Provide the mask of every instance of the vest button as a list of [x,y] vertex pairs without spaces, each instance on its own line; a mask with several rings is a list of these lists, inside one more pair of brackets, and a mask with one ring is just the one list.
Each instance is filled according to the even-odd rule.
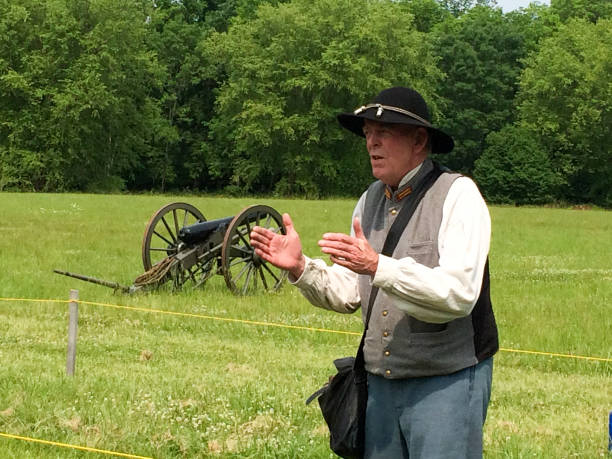
[[382,313],[382,315],[386,317],[388,315],[388,311],[387,310],[383,310]]
[[385,374],[386,376],[390,376],[391,374],[391,370],[387,369],[386,371],[385,369]]
[[388,350],[384,352],[385,357],[386,356],[389,356],[390,354],[390,350],[389,352]]
[[384,337],[388,337],[389,336],[389,332],[388,331],[384,331],[383,334]]
[[390,211],[391,215],[395,216],[398,212],[396,208],[394,208],[390,209]]

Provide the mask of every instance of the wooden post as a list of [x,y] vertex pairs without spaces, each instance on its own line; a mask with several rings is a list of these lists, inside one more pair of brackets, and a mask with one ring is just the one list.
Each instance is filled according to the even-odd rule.
[[78,290],[70,289],[69,315],[68,342],[66,370],[68,376],[74,376],[76,357],[77,330],[78,328],[78,302],[79,295]]

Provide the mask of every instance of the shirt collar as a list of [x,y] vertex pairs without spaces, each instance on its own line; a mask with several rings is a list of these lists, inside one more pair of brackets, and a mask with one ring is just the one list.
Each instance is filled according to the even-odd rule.
[[[398,202],[400,201],[411,193],[414,186],[422,174],[418,174],[422,169],[425,173],[430,169],[429,165],[431,161],[428,157],[427,159],[411,170],[405,175],[401,179],[397,190],[393,191],[390,186],[385,186],[385,196],[390,200]],[[423,166],[427,164],[424,168]]]

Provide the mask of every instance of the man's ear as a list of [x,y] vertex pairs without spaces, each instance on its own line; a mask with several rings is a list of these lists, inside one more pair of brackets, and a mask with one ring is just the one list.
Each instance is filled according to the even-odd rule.
[[421,150],[425,149],[428,143],[429,139],[429,133],[425,128],[419,127],[417,129],[414,137],[415,145],[419,150]]

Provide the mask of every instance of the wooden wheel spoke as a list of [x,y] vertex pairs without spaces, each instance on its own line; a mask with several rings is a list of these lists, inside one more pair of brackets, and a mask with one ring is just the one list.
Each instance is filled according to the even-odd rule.
[[178,217],[177,214],[176,209],[173,209],[172,211],[173,215],[173,219],[175,228],[175,234],[178,235],[179,233]]
[[195,284],[197,282],[195,276],[195,271],[192,271],[193,268],[188,268],[187,271],[189,275],[189,276],[194,283]]
[[158,252],[156,251],[163,252],[170,252],[175,253],[175,250],[172,248],[164,248],[150,247],[149,250],[153,252]]
[[[165,216],[162,216],[161,220],[166,228],[168,232],[168,233],[172,239],[173,242],[171,243],[176,243],[176,237],[175,235],[170,228],[165,218]],[[157,232],[156,234],[158,234]]]
[[[263,269],[260,267],[258,270],[259,273],[263,284],[266,291],[267,290],[269,289]],[[266,266],[264,265],[263,265],[264,267]]]
[[235,251],[239,251],[242,255],[243,258],[250,258],[252,255],[252,250],[247,247],[233,244],[230,248]]
[[249,263],[248,268],[246,280],[242,288],[242,294],[246,294],[248,290],[248,288],[252,274],[253,267],[251,263],[250,265]]
[[236,257],[237,258],[232,259],[229,264],[229,267],[233,267],[238,265],[242,263],[246,263],[250,262],[250,257],[244,257],[240,258]]
[[154,230],[153,233],[154,234],[165,242],[169,245],[171,246],[175,245],[175,242],[173,241],[168,240],[166,237]]
[[266,265],[268,264],[262,264],[262,267],[269,272],[270,275],[274,278],[277,283],[280,281],[279,277]]
[[250,229],[249,231],[247,225],[247,231],[244,231],[239,228],[238,227],[236,233],[232,238],[232,247],[237,247],[233,244],[236,242],[237,239],[243,240],[242,241],[246,246],[250,247],[250,241],[245,238],[245,235],[250,233]]
[[235,277],[235,282],[239,280],[250,268],[250,264],[245,264],[245,265]]

